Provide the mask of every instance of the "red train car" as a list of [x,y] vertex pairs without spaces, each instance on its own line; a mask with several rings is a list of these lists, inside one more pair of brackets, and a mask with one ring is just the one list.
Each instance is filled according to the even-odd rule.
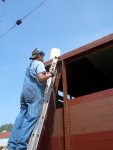
[[[113,34],[112,34],[98,40],[76,49],[69,52],[61,56],[59,59],[57,67],[57,75],[53,89],[53,93],[52,93],[49,106],[47,115],[44,123],[43,130],[40,141],[39,145],[36,149],[45,150],[113,150]],[[46,64],[46,68],[48,69],[51,63],[49,60]]]

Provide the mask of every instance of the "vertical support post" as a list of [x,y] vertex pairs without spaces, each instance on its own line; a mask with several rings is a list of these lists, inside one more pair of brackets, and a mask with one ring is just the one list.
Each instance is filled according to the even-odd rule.
[[70,126],[69,111],[69,107],[67,97],[67,80],[66,67],[65,63],[62,59],[62,76],[63,88],[63,92],[64,106],[64,142],[65,150],[70,150]]

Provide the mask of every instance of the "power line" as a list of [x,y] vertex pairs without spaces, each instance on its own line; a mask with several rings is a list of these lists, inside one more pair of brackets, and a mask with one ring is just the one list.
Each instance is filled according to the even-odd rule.
[[13,26],[5,32],[0,36],[0,40],[2,38],[10,31],[16,26],[16,24]]
[[45,0],[43,1],[33,9],[26,15],[21,19],[18,19],[15,24],[16,25],[14,25],[0,36],[0,40],[1,39],[9,32],[15,27],[18,25],[20,25],[24,19],[25,19],[29,16],[40,7],[48,0]]
[[22,20],[23,20],[29,16],[36,10],[44,4],[47,0],[45,0],[43,1],[32,10],[25,16],[24,16]]

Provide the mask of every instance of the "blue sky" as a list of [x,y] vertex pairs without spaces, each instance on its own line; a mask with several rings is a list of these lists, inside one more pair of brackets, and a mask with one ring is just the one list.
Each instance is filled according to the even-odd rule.
[[[50,49],[56,47],[61,49],[61,55],[83,45],[107,35],[113,33],[113,0],[78,0],[47,0],[45,4],[25,19],[21,25],[14,28],[6,35],[0,40],[0,93],[0,124],[10,123],[14,123],[15,118],[18,114],[20,105],[19,106],[20,95],[23,83],[25,70],[26,67],[29,63],[29,57],[33,49],[37,47],[46,52],[45,62],[49,59]],[[0,36],[9,29],[15,24],[16,20],[21,19],[27,14],[43,0],[6,0],[6,2],[0,1]]]

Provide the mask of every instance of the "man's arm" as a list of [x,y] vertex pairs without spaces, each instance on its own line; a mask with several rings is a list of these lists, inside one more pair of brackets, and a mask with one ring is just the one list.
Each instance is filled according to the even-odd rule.
[[50,72],[45,72],[47,73],[39,73],[38,75],[38,79],[40,82],[44,82],[45,81],[49,78],[53,76],[52,75]]

